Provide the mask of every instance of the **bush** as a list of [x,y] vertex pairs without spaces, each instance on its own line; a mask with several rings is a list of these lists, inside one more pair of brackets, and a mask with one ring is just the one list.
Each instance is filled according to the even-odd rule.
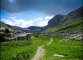
[[3,42],[7,40],[4,38],[5,34],[1,34],[0,32],[0,42]]
[[4,33],[10,33],[9,29],[7,28],[6,27]]
[[32,36],[39,37],[40,34],[36,32],[31,33],[34,35]]

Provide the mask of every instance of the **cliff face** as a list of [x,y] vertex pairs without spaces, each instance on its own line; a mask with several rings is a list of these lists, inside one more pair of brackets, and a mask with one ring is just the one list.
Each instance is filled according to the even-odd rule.
[[49,21],[47,27],[47,28],[51,27],[55,27],[58,23],[59,25],[59,23],[63,18],[65,16],[60,14],[55,16],[50,20]]

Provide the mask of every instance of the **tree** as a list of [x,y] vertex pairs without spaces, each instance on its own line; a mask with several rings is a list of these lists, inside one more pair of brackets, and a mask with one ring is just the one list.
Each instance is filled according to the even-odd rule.
[[7,28],[6,27],[4,33],[10,33],[9,29]]

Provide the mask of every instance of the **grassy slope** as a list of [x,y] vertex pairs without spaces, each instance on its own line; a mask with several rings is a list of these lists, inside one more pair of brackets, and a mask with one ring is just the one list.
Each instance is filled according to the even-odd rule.
[[45,38],[33,38],[29,41],[23,40],[18,41],[14,41],[4,42],[0,43],[1,45],[1,50],[0,48],[1,53],[1,57],[0,58],[2,60],[20,60],[18,59],[23,60],[30,60],[35,54],[38,46],[41,45],[48,43],[46,42],[50,40],[49,39],[48,37],[43,37]]
[[49,28],[45,30],[44,33],[46,33],[46,34],[51,32],[52,33],[56,31],[56,28]]
[[[64,29],[71,29],[72,27],[73,30],[78,30],[82,29],[82,21],[83,23],[82,18],[79,18],[75,20],[65,26],[61,26],[58,28],[62,27],[60,28],[62,29],[66,28]],[[77,25],[77,26],[76,27],[76,25]],[[67,27],[68,27],[69,28],[67,28]],[[78,29],[76,29],[76,28],[77,28]]]
[[[61,26],[58,28],[59,27],[55,28],[57,27],[51,28],[49,28],[44,31],[44,33],[47,33],[45,34],[53,32],[54,33],[65,32],[66,32],[72,29],[73,30],[78,30],[82,29],[83,24],[82,23],[83,21],[82,20],[83,18],[79,18],[73,21],[67,25],[65,26]],[[76,26],[76,27],[75,28],[75,26]],[[56,31],[57,31],[58,32],[56,32]]]
[[[76,40],[66,42],[64,41],[58,42],[61,40],[63,40],[63,38],[58,37],[54,37],[53,39],[53,43],[49,45],[47,45],[44,47],[45,51],[45,55],[44,56],[41,60],[69,60],[67,59],[74,60],[81,60],[82,58],[82,42],[80,41],[74,41]],[[56,57],[52,56],[55,54],[61,54],[65,56],[66,57]]]

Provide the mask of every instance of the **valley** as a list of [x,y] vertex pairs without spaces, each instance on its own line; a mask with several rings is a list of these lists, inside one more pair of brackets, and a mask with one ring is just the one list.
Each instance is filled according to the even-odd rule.
[[[62,37],[52,37],[53,41],[49,44],[48,44],[50,41],[50,37],[42,37],[44,38],[38,37],[34,37],[36,38],[31,38],[31,40],[30,41],[22,40],[18,41],[14,41],[4,42],[0,43],[1,45],[1,50],[0,48],[1,54],[1,55],[0,59],[5,60],[29,60],[33,59],[31,58],[36,59],[39,57],[34,58],[33,57],[36,55],[37,50],[41,45],[42,47],[45,51],[44,50],[44,55],[42,55],[42,58],[39,54],[40,59],[37,60],[48,60],[46,59],[51,60],[56,60],[54,59],[59,60],[69,60],[67,59],[72,60],[81,60],[82,58],[82,43],[83,42],[74,40],[70,41],[66,41],[66,39]],[[54,56],[55,54],[62,55],[65,57]],[[42,49],[41,52],[43,52]],[[39,52],[40,54],[40,51]]]
[[[17,26],[13,26],[6,24],[2,22],[0,22],[1,26],[0,31],[0,43],[1,47],[0,52],[1,50],[1,55],[0,59],[2,60],[79,60],[83,59],[82,54],[83,49],[82,48],[83,34],[82,36],[83,28],[83,13],[82,15],[83,6],[79,8],[74,11],[72,11],[66,15],[59,14],[55,16],[51,19],[48,21],[48,25],[47,25],[43,27],[35,26],[31,26],[27,28],[22,28]],[[36,56],[37,53],[37,59],[33,56]],[[39,55],[37,52],[37,51],[40,53]],[[42,55],[41,53],[42,51]]]

